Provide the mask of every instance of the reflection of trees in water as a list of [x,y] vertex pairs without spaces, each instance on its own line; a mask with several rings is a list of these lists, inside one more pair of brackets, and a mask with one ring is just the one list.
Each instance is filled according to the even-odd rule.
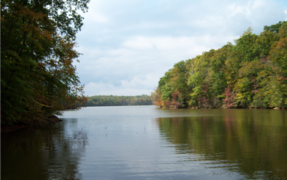
[[81,179],[81,175],[78,170],[79,161],[85,150],[85,146],[87,145],[87,133],[83,130],[77,130],[77,122],[74,120],[68,120],[48,127],[33,129],[29,129],[10,134],[2,135],[2,144],[1,149],[2,153],[1,174],[3,179],[56,179]]
[[209,117],[196,117],[174,118],[158,118],[157,120],[161,135],[169,142],[176,145],[177,153],[195,153],[201,155],[198,160],[213,161],[214,167],[223,167],[229,170],[239,172],[249,178],[264,178],[268,179],[287,178],[287,115],[286,111],[251,110],[225,110],[221,116]]

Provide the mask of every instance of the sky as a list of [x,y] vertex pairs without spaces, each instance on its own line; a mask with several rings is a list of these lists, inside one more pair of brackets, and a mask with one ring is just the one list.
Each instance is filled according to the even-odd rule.
[[79,57],[80,63],[75,63],[81,83],[85,85],[84,91],[86,95],[90,96],[97,95],[136,95],[149,94],[155,90],[160,78],[179,61],[193,58],[211,49],[217,49],[230,42],[234,44],[234,40],[239,38],[249,27],[252,27],[253,33],[258,34],[263,31],[264,26],[275,24],[281,21],[287,20],[287,0],[203,0],[199,1],[191,0],[90,0],[88,13],[83,14],[84,20],[84,24],[81,30],[77,35],[77,51],[83,54]]

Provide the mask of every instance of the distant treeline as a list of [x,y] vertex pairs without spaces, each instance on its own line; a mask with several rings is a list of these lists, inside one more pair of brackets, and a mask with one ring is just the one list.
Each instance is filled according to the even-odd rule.
[[152,105],[151,97],[147,95],[131,96],[120,96],[106,95],[108,96],[102,95],[98,95],[94,96],[88,97],[87,104],[85,105],[90,106],[118,106],[135,105]]

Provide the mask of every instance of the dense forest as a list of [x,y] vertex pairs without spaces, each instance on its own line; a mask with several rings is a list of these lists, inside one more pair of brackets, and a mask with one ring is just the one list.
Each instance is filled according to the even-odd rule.
[[1,3],[1,125],[11,125],[17,123],[25,123],[40,122],[61,110],[67,108],[76,108],[80,105],[86,103],[86,98],[83,94],[83,87],[80,83],[79,78],[76,74],[76,68],[73,64],[80,54],[75,49],[75,44],[76,33],[81,30],[83,23],[83,18],[79,13],[86,12],[89,0],[21,0],[2,0]]
[[234,45],[229,42],[221,48],[216,50],[212,49],[199,55],[194,58],[176,63],[173,68],[166,72],[164,76],[159,80],[157,89],[151,94],[154,104],[161,107],[176,108],[184,108],[188,107],[195,108],[280,108],[287,108],[287,21],[280,22],[270,26],[265,26],[263,32],[259,35],[253,34],[250,27],[240,38],[236,40]]
[[119,106],[136,105],[152,105],[151,97],[147,95],[131,96],[115,96],[111,95],[107,96],[101,95],[96,95],[98,96],[94,96],[88,97],[87,104],[85,105],[90,106]]

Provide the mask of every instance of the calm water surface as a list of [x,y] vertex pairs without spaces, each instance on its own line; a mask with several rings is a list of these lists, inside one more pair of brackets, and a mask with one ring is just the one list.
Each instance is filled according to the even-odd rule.
[[162,109],[157,109],[153,106],[121,106],[117,107],[90,107],[75,111],[64,111],[60,117],[63,121],[50,126],[36,129],[31,128],[8,134],[1,135],[1,173],[2,179],[40,180],[45,179],[53,180],[62,179],[138,179],[287,179],[287,111],[269,110],[243,110],[239,109],[227,110],[196,110],[180,109],[176,110]]

